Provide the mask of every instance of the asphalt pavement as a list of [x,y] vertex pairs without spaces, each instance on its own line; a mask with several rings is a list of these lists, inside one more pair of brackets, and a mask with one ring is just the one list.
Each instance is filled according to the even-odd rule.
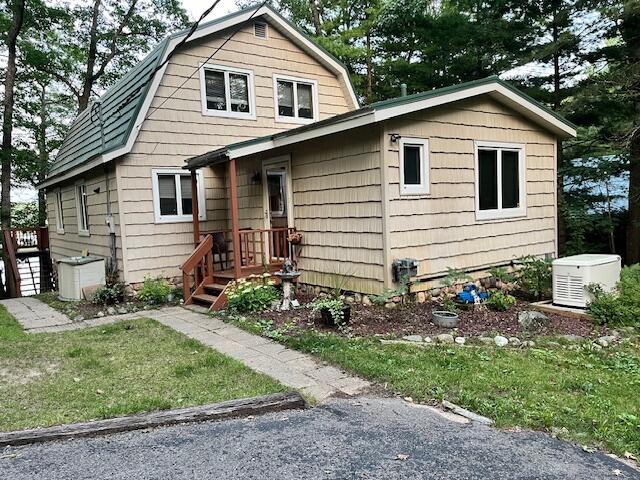
[[412,405],[396,398],[357,398],[335,400],[316,408],[281,412],[250,418],[180,425],[92,438],[83,438],[17,447],[9,447],[0,453],[0,479],[20,480],[27,479],[149,479],[261,479],[590,479],[640,479],[640,472],[602,453],[587,453],[579,446],[531,431],[510,432],[476,424],[455,422],[428,408]]

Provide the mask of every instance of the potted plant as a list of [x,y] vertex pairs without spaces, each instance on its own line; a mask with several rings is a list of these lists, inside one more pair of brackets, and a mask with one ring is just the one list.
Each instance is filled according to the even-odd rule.
[[432,318],[434,323],[438,326],[445,328],[453,328],[457,327],[459,320],[458,312],[456,312],[457,308],[455,302],[450,297],[446,296],[442,302],[442,305],[441,309],[432,311]]
[[328,326],[338,326],[348,324],[350,320],[350,316],[351,308],[349,304],[345,303],[343,299],[339,297],[327,297],[315,299],[312,304],[312,312],[320,312],[324,324]]

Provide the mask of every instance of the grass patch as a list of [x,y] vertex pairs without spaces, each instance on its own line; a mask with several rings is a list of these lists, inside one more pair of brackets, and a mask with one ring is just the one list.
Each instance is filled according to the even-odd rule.
[[[624,346],[598,351],[588,344],[575,350],[560,348],[502,349],[487,347],[434,346],[423,348],[406,345],[385,345],[372,338],[353,339],[312,331],[304,331],[279,339],[290,347],[312,354],[420,402],[436,403],[446,399],[493,419],[499,427],[521,426],[539,430],[563,429],[560,436],[585,444],[595,445],[620,454],[628,452],[640,457],[640,402],[637,395],[640,390],[640,345],[637,340]],[[257,331],[256,322],[244,321],[242,327]]]
[[284,387],[268,377],[252,371],[236,361],[149,319],[130,320],[84,330],[55,333],[26,334],[4,308],[0,306],[0,431],[6,431],[105,418],[132,413],[197,405],[284,391]]

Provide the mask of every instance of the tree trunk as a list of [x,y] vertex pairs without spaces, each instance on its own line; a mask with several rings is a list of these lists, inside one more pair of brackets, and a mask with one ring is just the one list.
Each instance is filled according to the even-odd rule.
[[371,44],[371,32],[369,29],[366,34],[366,69],[367,91],[367,103],[372,103],[373,99],[373,94],[372,79],[373,75]]
[[[38,130],[39,158],[39,167],[37,176],[38,184],[44,181],[48,165],[48,160],[47,139],[46,135],[47,129],[47,120],[46,83],[41,85],[40,100],[41,101],[40,108],[40,124]],[[45,226],[47,217],[44,189],[40,189],[38,192],[38,226]]]
[[[11,225],[11,197],[12,145],[14,99],[14,91],[17,68],[16,64],[17,42],[24,20],[25,0],[16,0],[12,6],[13,14],[12,24],[8,33],[6,40],[8,58],[7,62],[5,82],[5,93],[3,117],[3,130],[1,156],[0,186],[1,190],[0,199],[0,221],[2,229],[8,229]],[[7,247],[5,244],[3,249],[5,272],[8,294],[14,297],[13,284],[9,279],[13,273],[11,265],[6,256]]]
[[99,11],[100,13],[101,0],[95,0],[94,3],[92,15],[92,23],[90,33],[90,37],[89,48],[87,56],[87,62],[83,82],[82,90],[78,99],[79,106],[78,111],[79,113],[85,110],[88,106],[95,80],[94,71],[97,55],[98,31]]
[[322,25],[320,17],[319,7],[317,1],[318,0],[310,0],[309,3],[312,15],[312,20],[314,25],[315,35],[319,37],[322,33]]

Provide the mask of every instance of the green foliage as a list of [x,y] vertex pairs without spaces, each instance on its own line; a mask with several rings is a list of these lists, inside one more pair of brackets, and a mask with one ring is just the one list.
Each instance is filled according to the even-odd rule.
[[636,264],[622,269],[620,280],[617,287],[617,291],[611,292],[604,292],[600,285],[596,284],[592,284],[588,286],[588,291],[593,295],[593,299],[589,304],[587,310],[597,323],[604,325],[616,326],[617,325],[635,325],[640,323],[640,264]]
[[458,307],[456,303],[453,299],[453,298],[446,295],[445,295],[443,300],[442,301],[442,308],[445,312],[446,311],[454,313],[458,311]]
[[497,311],[506,311],[515,305],[516,299],[512,296],[499,290],[491,292],[489,297],[484,303],[491,309]]
[[38,209],[37,203],[33,202],[29,202],[19,203],[17,202],[12,204],[12,228],[34,228],[39,226]]
[[142,288],[138,292],[137,297],[142,301],[149,304],[157,305],[162,304],[167,302],[170,294],[172,293],[173,289],[172,285],[165,279],[160,277],[154,279],[148,276],[146,276],[144,280]]
[[92,300],[94,304],[111,305],[124,301],[126,293],[126,287],[123,282],[116,281],[107,284],[96,291]]
[[450,267],[447,267],[447,274],[442,282],[445,286],[450,287],[457,284],[466,282],[473,281],[473,279],[466,271],[462,269],[458,269]]
[[344,311],[346,304],[341,298],[323,297],[319,297],[312,302],[311,307],[312,311],[317,313],[323,310],[328,310],[330,313],[333,320],[336,325],[341,325],[344,321]]
[[520,267],[516,273],[518,285],[523,291],[534,298],[539,300],[550,295],[552,284],[551,260],[542,258],[534,255],[529,255],[520,258],[518,261]]
[[492,267],[487,271],[492,277],[503,282],[508,283],[515,281],[515,274],[508,271],[507,267]]
[[245,312],[258,312],[270,309],[274,301],[280,298],[280,293],[275,284],[270,274],[266,273],[261,276],[252,276],[247,279],[243,278],[230,283],[227,289],[227,294],[229,309],[234,312],[244,313]]
[[389,302],[392,298],[397,297],[402,297],[404,301],[405,296],[409,291],[409,285],[410,281],[408,276],[404,275],[401,279],[399,286],[394,289],[390,289],[386,287],[383,289],[383,293],[380,295],[372,295],[369,297],[373,303],[380,306],[384,305]]

